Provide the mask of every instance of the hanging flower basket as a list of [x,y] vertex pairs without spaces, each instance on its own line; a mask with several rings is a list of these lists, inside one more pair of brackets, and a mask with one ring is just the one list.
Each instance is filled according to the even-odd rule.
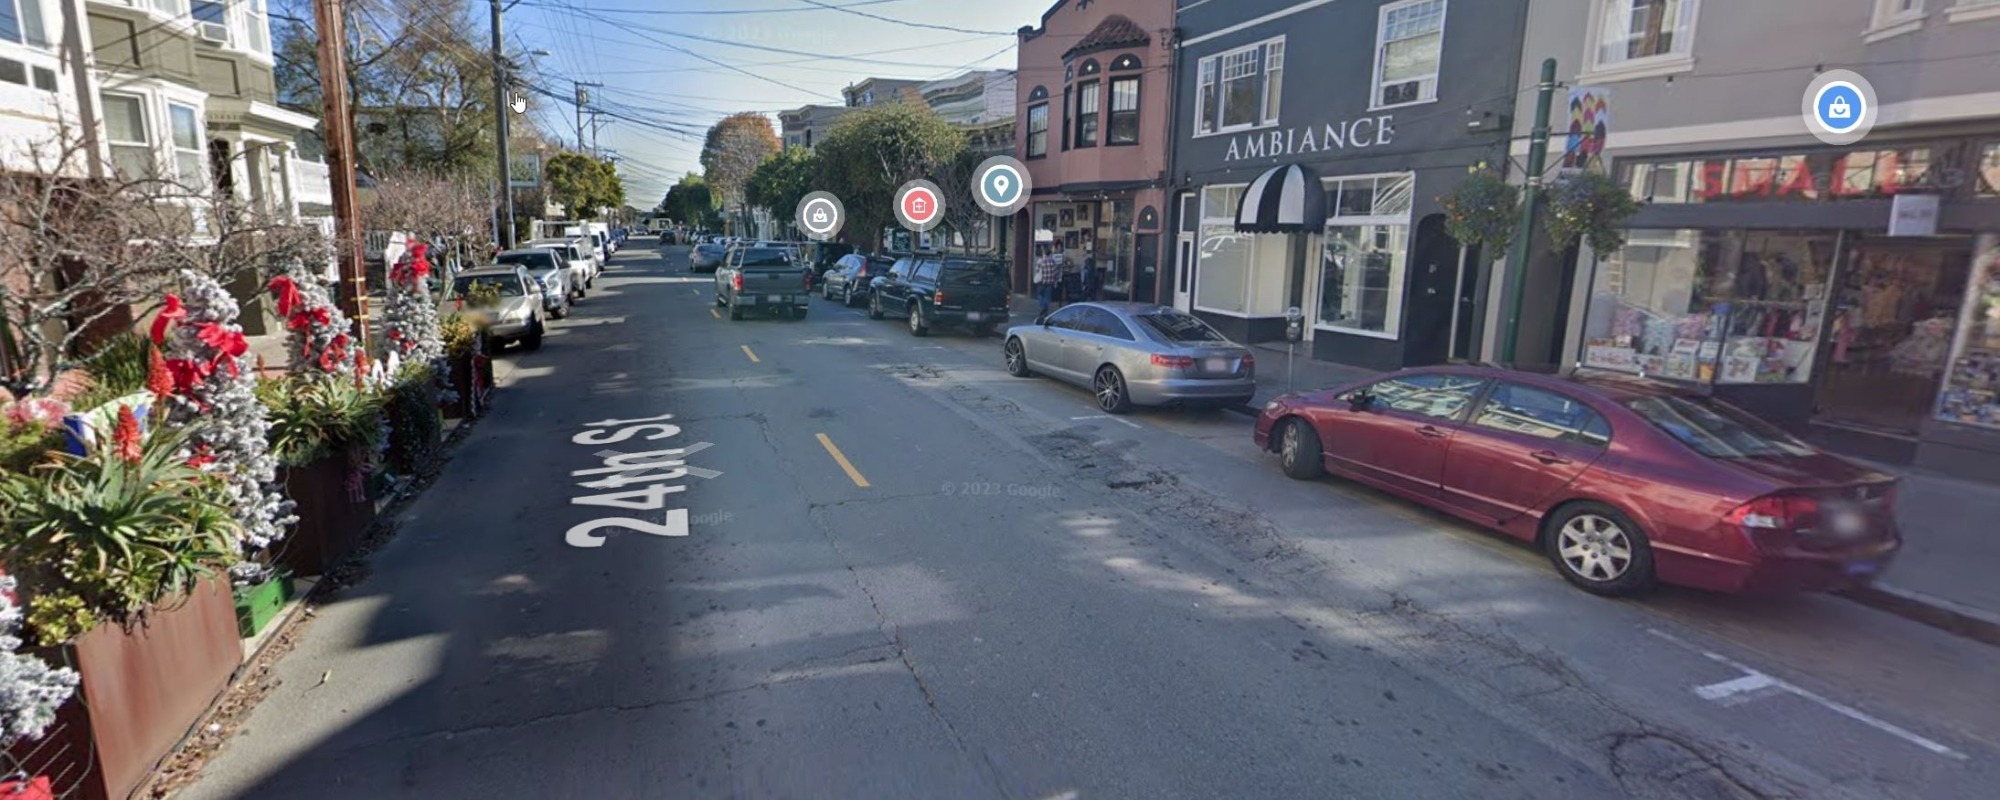
[[1547,191],[1550,235],[1560,249],[1581,241],[1600,257],[1608,256],[1622,249],[1626,242],[1626,222],[1642,208],[1626,189],[1608,176],[1594,171],[1582,171],[1557,179]]
[[1482,164],[1471,169],[1467,177],[1455,189],[1437,198],[1444,211],[1446,232],[1467,248],[1477,247],[1492,253],[1505,249],[1511,241],[1518,219],[1521,189],[1509,183],[1496,171]]

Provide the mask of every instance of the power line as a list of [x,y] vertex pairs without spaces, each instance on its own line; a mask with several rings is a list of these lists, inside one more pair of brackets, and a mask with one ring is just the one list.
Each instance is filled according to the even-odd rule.
[[857,10],[847,6],[835,5],[818,0],[797,0],[820,9],[831,10],[862,17],[914,28],[964,33],[986,36],[1016,36],[1016,31],[982,31],[952,26],[940,25],[908,21]]
[[[771,9],[690,10],[610,9],[604,9],[602,13],[609,13],[652,16],[714,16],[737,15],[775,14],[819,11],[827,9],[811,8],[775,8]],[[841,10],[856,7],[878,5],[897,2],[904,2],[908,0],[860,0],[831,8],[834,10]],[[521,0],[518,4],[534,7],[544,7],[550,4],[528,0]]]

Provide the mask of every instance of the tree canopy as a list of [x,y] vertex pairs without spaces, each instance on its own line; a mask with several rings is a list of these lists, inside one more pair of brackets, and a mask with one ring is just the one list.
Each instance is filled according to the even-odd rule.
[[605,208],[619,208],[625,204],[625,193],[622,180],[611,162],[596,159],[580,153],[565,152],[549,158],[545,170],[545,180],[548,192],[556,202],[565,206],[573,217],[583,219],[595,217]]
[[847,213],[848,239],[872,250],[879,246],[881,230],[895,223],[894,194],[906,182],[945,174],[967,147],[964,134],[922,104],[893,102],[856,110],[839,119],[817,146],[818,186],[840,196]]
[[668,191],[661,205],[661,212],[675,221],[705,228],[715,227],[717,214],[715,199],[709,186],[702,176],[689,172]]
[[767,158],[752,174],[746,188],[746,197],[750,205],[766,209],[776,220],[790,220],[798,206],[807,194],[817,190],[818,160],[813,151],[800,147],[793,147]]
[[724,208],[732,210],[743,208],[748,201],[746,193],[751,175],[767,158],[781,149],[780,141],[773,123],[767,115],[754,112],[741,112],[724,118],[709,129],[700,157],[706,181],[718,196]]

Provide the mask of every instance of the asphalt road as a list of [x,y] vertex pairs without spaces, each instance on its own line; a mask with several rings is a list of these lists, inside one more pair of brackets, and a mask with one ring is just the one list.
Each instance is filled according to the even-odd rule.
[[[374,558],[373,575],[320,613],[278,671],[282,681],[187,796],[199,798],[503,797],[762,798],[1986,797],[2000,781],[2000,652],[1828,597],[1744,600],[1672,592],[1641,602],[1611,602],[1570,590],[1536,554],[1351,485],[1291,482],[1248,442],[1249,419],[1220,412],[1099,417],[1081,391],[1003,374],[998,342],[953,333],[915,340],[902,327],[819,301],[807,319],[727,321],[712,313],[709,277],[687,275],[685,250],[635,242],[537,354],[508,355],[497,408],[456,451],[442,478],[406,512],[398,539]],[[587,489],[607,455],[686,447],[693,474],[616,489]],[[595,519],[630,517],[658,525],[673,508],[690,514],[686,538],[605,527],[602,547],[573,547],[565,533]],[[679,429],[659,441],[589,439],[591,422],[665,416]]]

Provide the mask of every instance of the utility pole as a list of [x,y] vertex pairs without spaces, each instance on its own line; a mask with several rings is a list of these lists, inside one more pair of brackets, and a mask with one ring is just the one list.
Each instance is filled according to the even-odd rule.
[[1550,119],[1553,95],[1556,85],[1557,61],[1549,57],[1542,64],[1535,121],[1531,133],[1526,165],[1525,186],[1521,199],[1520,216],[1507,261],[1505,290],[1502,294],[1508,309],[1499,360],[1504,365],[1512,365],[1516,359],[1520,320],[1523,308],[1526,279],[1542,188],[1549,139],[1551,134]]
[[509,145],[509,117],[511,74],[504,55],[501,0],[490,0],[491,14],[491,55],[495,72],[494,102],[499,201],[497,210],[495,232],[498,246],[502,251],[511,248],[515,240]]
[[336,293],[343,310],[355,324],[358,339],[365,344],[369,335],[363,228],[359,212],[356,181],[353,120],[350,110],[344,48],[345,41],[343,0],[314,0],[317,34],[317,59],[324,104],[323,129],[332,188],[340,278]]
[[575,90],[577,148],[579,152],[584,152],[586,148],[585,131],[585,119],[586,111],[589,101],[589,95],[586,89],[600,84],[573,81]]

